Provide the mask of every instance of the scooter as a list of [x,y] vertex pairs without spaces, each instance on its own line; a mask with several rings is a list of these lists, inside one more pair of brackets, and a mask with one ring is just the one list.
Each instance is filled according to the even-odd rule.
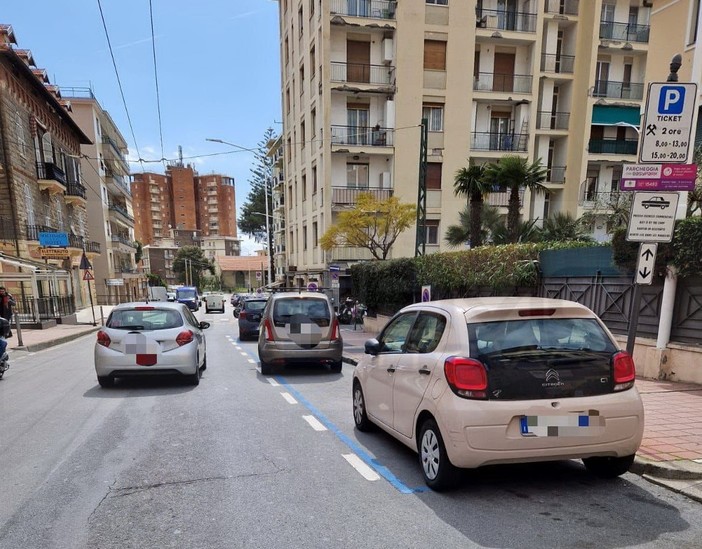
[[4,349],[0,354],[0,378],[1,380],[6,370],[8,370],[10,366],[9,361],[9,355],[6,350],[7,343],[6,340],[7,335],[10,331],[10,323],[5,319],[0,317],[0,341],[5,345],[0,345]]

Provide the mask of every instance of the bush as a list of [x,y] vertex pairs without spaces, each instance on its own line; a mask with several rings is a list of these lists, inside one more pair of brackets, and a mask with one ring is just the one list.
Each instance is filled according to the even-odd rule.
[[692,217],[677,222],[672,246],[674,254],[671,263],[678,269],[679,275],[684,277],[698,275],[702,272],[702,217]]

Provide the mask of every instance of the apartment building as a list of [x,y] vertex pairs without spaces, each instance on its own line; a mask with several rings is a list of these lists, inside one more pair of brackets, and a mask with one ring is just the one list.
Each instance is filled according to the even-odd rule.
[[[18,298],[17,311],[21,321],[41,325],[45,322],[68,321],[77,308],[90,303],[86,285],[82,280],[80,262],[84,253],[93,261],[100,252],[100,244],[89,238],[86,188],[83,181],[80,161],[81,147],[92,142],[70,116],[71,104],[62,97],[58,87],[51,84],[46,71],[37,67],[30,51],[18,48],[12,26],[0,24],[0,282]],[[52,243],[57,249],[41,251]]]
[[97,300],[97,304],[113,304],[135,299],[145,294],[146,277],[137,271],[135,260],[136,248],[131,194],[129,184],[128,146],[121,133],[107,111],[103,109],[90,88],[61,88],[62,96],[70,100],[72,107],[72,117],[93,143],[89,145],[82,145],[81,171],[87,191],[88,227],[93,238],[100,243],[103,253],[93,261]]
[[170,229],[196,230],[201,232],[202,236],[218,236],[237,237],[235,191],[233,178],[216,174],[200,176],[190,165],[185,166],[180,162],[167,167],[165,175],[148,172],[133,174],[131,186],[135,221],[134,229],[137,240],[147,245],[158,244],[159,240],[170,236]]
[[269,188],[272,202],[271,207],[272,216],[269,230],[272,234],[273,244],[273,282],[284,282],[286,278],[287,265],[286,256],[285,205],[285,185],[284,166],[283,143],[282,136],[279,136],[267,144],[267,156],[272,159],[272,180]]
[[[459,223],[459,213],[467,203],[454,195],[454,174],[470,162],[495,162],[508,153],[541,160],[548,171],[545,193],[522,193],[522,218],[542,220],[558,211],[578,217],[588,211],[606,213],[612,190],[617,187],[623,162],[635,162],[649,46],[651,5],[647,0],[479,0],[470,2],[449,0],[329,0],[280,0],[281,63],[284,169],[286,276],[297,285],[314,279],[331,286],[333,271],[342,273],[353,262],[371,258],[365,249],[340,248],[324,253],[317,242],[341,211],[353,207],[360,192],[370,192],[380,198],[396,196],[403,202],[417,203],[421,153],[421,120],[427,120],[426,220],[424,250],[428,253],[451,250],[444,237],[447,227]],[[416,230],[404,231],[391,250],[391,257],[414,256]],[[507,193],[493,192],[486,201],[506,211]],[[594,226],[596,238],[607,238],[603,222]]]

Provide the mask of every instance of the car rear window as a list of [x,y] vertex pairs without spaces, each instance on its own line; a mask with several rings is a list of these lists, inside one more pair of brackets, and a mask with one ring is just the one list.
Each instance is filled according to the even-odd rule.
[[197,297],[197,293],[193,290],[178,290],[177,293],[177,298],[180,299],[190,299],[195,298]]
[[244,301],[244,307],[246,310],[257,311],[261,311],[264,309],[267,302],[264,300],[260,300],[256,301],[251,300],[251,301]]
[[326,301],[318,298],[287,298],[276,301],[274,305],[273,316],[274,323],[279,326],[288,323],[295,316],[300,316],[305,317],[321,326],[328,326],[331,320],[329,308]]
[[183,325],[183,321],[179,312],[174,310],[160,309],[139,310],[135,309],[113,310],[107,321],[106,327],[115,329],[128,330],[142,330],[144,331],[170,329],[179,327]]

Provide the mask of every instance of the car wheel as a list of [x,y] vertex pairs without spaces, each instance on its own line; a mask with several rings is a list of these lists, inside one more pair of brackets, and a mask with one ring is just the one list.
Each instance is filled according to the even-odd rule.
[[330,365],[330,369],[332,373],[341,373],[343,364],[341,361],[337,361],[339,362],[334,362]]
[[97,376],[98,382],[101,387],[106,388],[113,387],[114,385],[114,378],[110,376]]
[[585,458],[582,460],[587,470],[592,474],[601,478],[607,478],[611,479],[620,476],[629,470],[635,459],[635,455],[620,457],[599,457]]
[[443,440],[436,422],[432,419],[428,419],[421,425],[419,440],[419,457],[423,475],[427,485],[434,490],[439,491],[452,487],[455,483],[457,470],[450,462]]
[[188,381],[190,385],[196,386],[200,384],[201,371],[199,367],[198,366],[195,373],[187,376]]
[[206,354],[204,357],[202,367],[201,365],[200,370],[201,372],[206,370],[207,368],[207,359]]
[[357,429],[362,432],[372,431],[373,425],[367,416],[364,395],[360,384],[357,380],[354,384],[352,397],[353,403],[353,410],[354,422]]
[[263,361],[263,360],[260,361],[261,369],[261,374],[264,375],[271,375],[273,372],[273,368],[271,364]]

